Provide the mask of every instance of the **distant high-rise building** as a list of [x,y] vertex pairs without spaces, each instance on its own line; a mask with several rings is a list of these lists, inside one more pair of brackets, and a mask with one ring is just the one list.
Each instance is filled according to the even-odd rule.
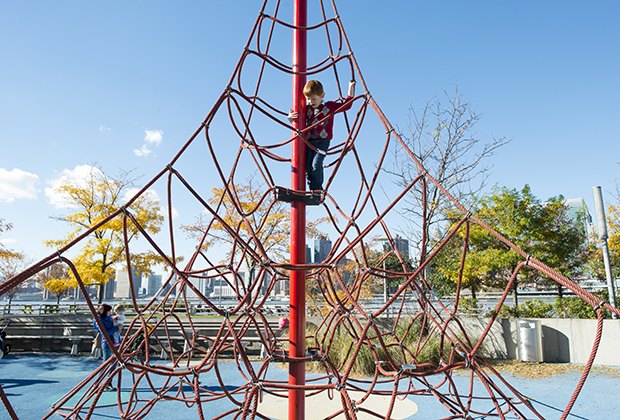
[[272,275],[270,272],[266,271],[257,271],[255,281],[259,281],[261,294],[267,294],[269,286],[270,286]]
[[320,238],[314,239],[314,264],[318,264],[326,260],[328,255],[332,248],[332,242],[328,239]]
[[158,291],[162,284],[162,275],[160,274],[149,273],[147,280],[146,295],[148,296],[152,296]]
[[401,255],[406,258],[409,258],[409,242],[407,239],[401,238],[397,235],[397,236],[394,240],[396,248]]
[[131,283],[130,281],[130,277],[126,269],[121,270],[116,270],[116,285],[114,297],[118,299],[121,298],[127,298],[131,296],[130,291],[130,283],[133,287],[133,292],[135,296],[139,296],[142,283],[142,274],[140,271],[133,269],[131,275]]
[[116,279],[112,277],[104,286],[104,300],[108,301],[114,299],[115,292],[116,286]]
[[[162,286],[160,287],[160,291],[158,296],[165,296],[172,289],[174,284],[175,284],[177,278],[177,274],[172,274],[172,278],[164,287],[163,284],[163,279],[162,282]],[[176,287],[175,290],[170,294],[175,295],[176,293]],[[165,279],[168,280],[169,278]]]
[[312,263],[312,250],[307,244],[306,246],[306,264],[308,264]]
[[[405,258],[409,258],[409,243],[407,239],[401,238],[398,234],[393,240],[395,249],[401,256]],[[392,251],[392,247],[389,241],[386,240],[383,246],[384,252]]]
[[271,294],[271,296],[273,296],[284,297],[288,295],[290,290],[290,279],[288,278],[277,278],[275,284],[275,286]]
[[568,207],[567,215],[569,219],[583,226],[585,233],[588,234],[592,232],[592,217],[589,213],[585,200],[582,198],[576,198],[572,199],[565,199],[564,204]]
[[228,272],[219,277],[215,278],[212,284],[212,292],[204,295],[208,295],[211,297],[232,297],[238,295],[234,288],[229,285],[234,285],[245,282],[245,272],[239,272],[236,273],[232,272]]

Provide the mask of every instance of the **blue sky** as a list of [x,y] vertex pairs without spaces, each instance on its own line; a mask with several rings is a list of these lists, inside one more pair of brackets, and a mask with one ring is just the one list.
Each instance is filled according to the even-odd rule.
[[[82,165],[97,164],[107,171],[132,170],[146,182],[165,165],[205,117],[229,80],[262,2],[257,0],[88,2],[74,0],[13,2],[0,0],[0,144],[0,216],[15,226],[1,237],[5,244],[38,260],[51,252],[41,241],[61,236],[65,226],[49,218],[63,213],[46,191],[62,176],[71,176]],[[592,186],[601,185],[606,193],[613,191],[620,174],[620,141],[617,125],[620,113],[620,34],[618,1],[544,1],[394,1],[348,0],[337,4],[350,41],[370,91],[394,126],[405,127],[409,107],[419,108],[429,99],[457,89],[482,117],[476,131],[481,138],[506,137],[513,141],[495,154],[490,184],[519,188],[529,182],[535,195],[542,199],[561,194],[568,198],[584,197],[592,208]],[[290,84],[269,87],[288,101]],[[317,1],[309,0],[309,8],[317,8]]]

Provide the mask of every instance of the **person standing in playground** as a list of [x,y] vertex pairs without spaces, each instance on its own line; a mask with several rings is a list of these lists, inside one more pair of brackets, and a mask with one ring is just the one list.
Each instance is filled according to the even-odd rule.
[[[303,92],[307,100],[306,117],[306,127],[311,127],[306,134],[307,141],[306,146],[306,174],[309,190],[318,192],[323,190],[323,164],[333,133],[334,114],[345,111],[350,110],[355,94],[356,81],[350,81],[348,89],[348,95],[344,102],[329,101],[323,102],[325,94],[322,84],[317,80],[309,80],[304,87]],[[298,118],[298,113],[291,111],[287,117],[291,123]]]
[[[113,308],[108,304],[101,304],[97,311],[97,315],[105,331],[112,341],[114,339],[115,335],[118,334],[118,327],[112,317]],[[96,320],[93,320],[93,328],[99,332],[101,336],[101,345],[103,356],[103,364],[113,355],[113,351],[101,330]],[[115,388],[110,384],[106,385],[106,390],[114,390]]]

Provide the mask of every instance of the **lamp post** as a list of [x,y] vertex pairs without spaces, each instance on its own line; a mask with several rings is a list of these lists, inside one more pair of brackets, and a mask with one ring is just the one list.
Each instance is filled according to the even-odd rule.
[[[605,212],[603,202],[602,191],[600,186],[595,186],[593,190],[594,201],[596,210],[598,225],[598,235],[601,242],[601,248],[603,256],[609,296],[609,302],[611,306],[615,308],[616,306],[615,285],[612,277],[609,253],[608,244],[608,236]],[[615,319],[619,318],[616,314],[612,313],[612,317]]]

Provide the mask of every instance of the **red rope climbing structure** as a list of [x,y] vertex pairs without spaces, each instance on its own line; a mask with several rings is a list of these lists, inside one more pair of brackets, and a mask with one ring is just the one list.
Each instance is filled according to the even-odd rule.
[[[60,249],[0,286],[0,296],[52,265],[62,263],[72,272],[94,317],[96,309],[87,292],[86,280],[71,256],[92,233],[110,223],[139,229],[139,237],[125,238],[126,268],[130,273],[132,249],[149,249],[164,260],[169,273],[160,295],[141,305],[132,293],[130,309],[133,313],[122,343],[105,362],[52,406],[47,417],[87,418],[111,408],[101,402],[106,383],[117,385],[115,408],[120,419],[138,419],[157,412],[157,404],[174,404],[196,418],[266,418],[261,401],[267,396],[289,400],[289,417],[301,416],[305,398],[316,395],[341,401],[340,408],[329,415],[356,418],[361,413],[389,419],[398,400],[409,398],[423,405],[424,398],[438,400],[445,408],[445,418],[497,417],[542,418],[528,398],[509,384],[482,356],[497,315],[491,317],[474,337],[459,316],[460,280],[455,301],[444,300],[434,293],[425,274],[444,247],[457,243],[462,249],[460,274],[468,257],[467,242],[471,225],[485,230],[522,260],[506,279],[506,287],[494,313],[502,306],[522,270],[533,270],[573,292],[596,310],[598,325],[589,360],[561,417],[567,418],[587,378],[601,339],[604,311],[620,312],[525,252],[467,210],[428,172],[393,128],[366,86],[333,1],[321,0],[308,16],[304,8],[296,8],[292,23],[283,17],[288,6],[279,0],[265,0],[230,80],[206,117],[172,160],[123,206]],[[293,167],[292,190],[304,191],[304,150],[311,127],[287,123],[288,103],[274,86],[289,86],[293,77],[293,109],[303,111],[301,89],[307,77],[320,78],[330,95],[343,97],[342,82],[357,80],[359,88],[350,111],[336,115],[336,133],[325,158],[325,198],[320,206],[307,207],[300,201],[291,204],[290,228],[296,235],[290,244],[290,260],[274,253],[264,242],[270,233],[268,219],[282,208],[276,193]],[[399,217],[406,197],[419,193],[421,220],[414,221],[426,232],[429,185],[446,196],[461,217],[431,249],[421,248],[411,268],[397,246],[389,225]],[[137,221],[135,202],[154,187],[166,191],[164,232],[156,239]],[[203,218],[204,227],[193,254],[181,262],[177,244],[179,229],[172,214],[179,202]],[[325,261],[310,265],[305,258],[306,211],[309,218],[324,218],[327,230],[337,237]],[[282,285],[290,284],[291,323],[287,349],[271,315],[269,296]],[[391,192],[397,183],[389,169],[393,150],[406,154],[418,173],[397,192]],[[372,308],[363,302],[368,289],[381,281],[398,280],[398,287],[386,302]],[[223,306],[198,285],[221,282],[231,291],[234,304]],[[385,258],[371,258],[378,237],[386,238],[400,268],[386,269]],[[197,305],[215,315],[216,330],[206,334],[192,309]],[[251,173],[257,197],[249,206],[240,190],[244,174]],[[297,48],[291,65],[278,42],[289,43],[294,34]],[[234,363],[237,373],[234,385],[222,376],[222,363]],[[360,378],[355,371],[362,359],[373,363],[375,372]],[[259,359],[251,354],[247,344],[250,336],[257,340],[265,352]],[[225,250],[225,260],[208,245],[223,232],[228,240],[218,242]],[[381,412],[364,404],[372,396],[382,396],[387,402]],[[288,382],[270,374],[284,363],[290,367]],[[227,402],[225,410],[213,412],[214,402]],[[305,38],[314,45],[306,63]],[[454,379],[457,372],[468,377],[467,386]],[[343,269],[342,261],[353,262],[354,268]],[[9,413],[13,412],[6,396],[1,395]],[[184,344],[180,348],[174,341],[179,334]],[[210,187],[218,187],[222,193],[215,196]],[[312,375],[304,376],[305,367],[311,368]],[[337,343],[349,343],[336,352]]]

